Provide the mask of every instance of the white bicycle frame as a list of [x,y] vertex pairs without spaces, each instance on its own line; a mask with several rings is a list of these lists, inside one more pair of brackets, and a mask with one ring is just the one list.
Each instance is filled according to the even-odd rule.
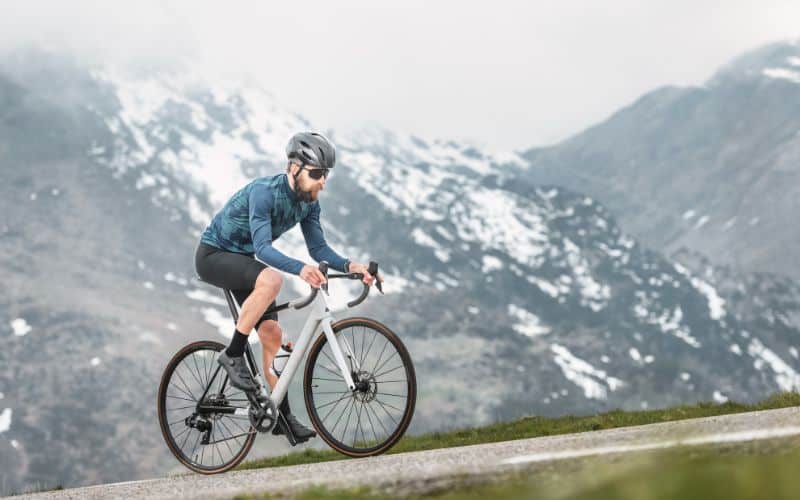
[[[312,302],[303,308],[309,308],[309,315],[296,342],[278,381],[278,382],[269,395],[266,390],[267,385],[259,372],[258,378],[262,388],[262,395],[271,399],[276,406],[280,405],[288,390],[290,384],[305,354],[321,327],[331,348],[337,365],[347,386],[352,392],[355,388],[350,369],[346,361],[340,345],[332,329],[332,325],[334,318],[329,310],[322,290],[318,290]],[[347,341],[343,338],[344,349],[347,355],[354,364],[356,371],[360,370],[359,363]],[[307,301],[307,297],[292,300],[288,303],[291,308],[298,309],[298,305]],[[269,370],[271,367],[263,367],[264,371]]]

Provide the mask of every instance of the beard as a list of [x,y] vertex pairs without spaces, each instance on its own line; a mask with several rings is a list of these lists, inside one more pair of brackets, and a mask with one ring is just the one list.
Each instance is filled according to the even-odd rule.
[[296,189],[296,194],[301,201],[308,203],[316,201],[319,195],[319,189],[312,189],[307,191],[302,189]]

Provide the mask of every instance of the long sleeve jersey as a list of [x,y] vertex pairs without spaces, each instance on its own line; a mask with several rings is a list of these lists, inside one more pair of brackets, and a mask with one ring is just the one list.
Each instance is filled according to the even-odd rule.
[[304,265],[302,261],[289,257],[272,246],[272,242],[299,222],[310,256],[318,262],[327,261],[332,268],[345,272],[346,260],[327,245],[320,223],[320,206],[318,201],[308,203],[300,200],[291,189],[286,174],[257,178],[237,192],[215,216],[202,235],[201,242],[228,251],[252,255],[269,266],[298,276]]

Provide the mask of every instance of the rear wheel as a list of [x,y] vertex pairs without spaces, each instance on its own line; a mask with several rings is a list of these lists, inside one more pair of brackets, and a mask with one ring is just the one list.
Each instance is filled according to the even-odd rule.
[[342,376],[325,335],[320,336],[310,350],[305,370],[304,391],[306,404],[312,424],[326,443],[339,452],[352,457],[375,456],[391,448],[402,436],[410,423],[416,403],[416,382],[414,369],[409,353],[400,339],[382,323],[366,318],[347,318],[332,325],[356,386],[356,391],[350,391]]
[[216,361],[225,345],[211,341],[199,341],[186,346],[171,359],[163,374],[158,394],[158,415],[162,434],[170,450],[179,461],[191,470],[205,474],[213,474],[227,471],[239,464],[246,456],[254,442],[256,430],[251,426],[247,412],[249,403],[245,393],[229,384],[227,374]]

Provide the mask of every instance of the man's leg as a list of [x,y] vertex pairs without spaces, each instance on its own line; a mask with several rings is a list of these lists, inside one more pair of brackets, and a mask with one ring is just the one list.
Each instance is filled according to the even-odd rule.
[[[232,385],[247,392],[256,391],[258,386],[249,371],[243,356],[248,340],[248,336],[253,328],[265,311],[278,295],[282,282],[282,278],[278,272],[268,268],[262,268],[256,276],[252,290],[242,302],[244,292],[240,290],[232,290],[241,305],[238,322],[229,346],[220,357],[219,361],[228,373]],[[259,261],[251,260],[248,263],[256,263]]]
[[280,347],[282,338],[282,331],[277,321],[269,319],[262,322],[258,329],[258,334],[262,344],[262,350],[263,368],[265,376],[270,388],[274,388],[277,383],[277,377],[271,371],[272,364],[275,356]]
[[[274,358],[281,345],[282,337],[282,331],[277,321],[269,319],[264,321],[259,325],[258,332],[262,345],[263,368],[267,381],[271,388],[274,388],[278,380],[276,376],[271,373],[271,369]],[[292,434],[294,435],[298,442],[304,442],[311,438],[316,436],[316,432],[306,427],[300,423],[292,413],[289,404],[288,393],[284,398],[279,408],[292,430]],[[282,422],[279,421],[272,434],[285,434]]]
[[282,278],[279,272],[269,268],[266,268],[259,273],[254,288],[242,305],[239,315],[239,319],[236,325],[236,329],[244,335],[248,335],[269,305],[277,298],[282,284]]

